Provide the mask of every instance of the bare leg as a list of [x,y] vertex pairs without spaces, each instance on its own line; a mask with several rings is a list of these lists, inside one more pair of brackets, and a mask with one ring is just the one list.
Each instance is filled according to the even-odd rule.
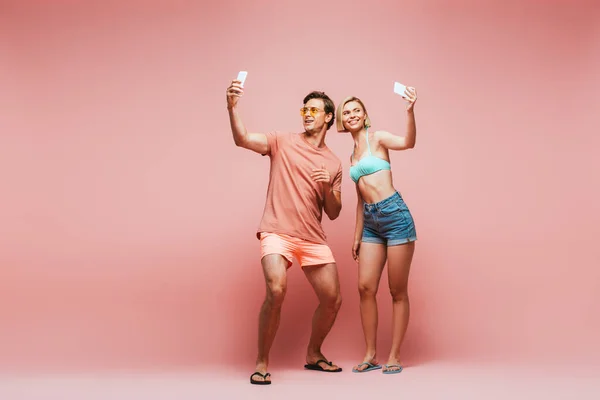
[[[399,357],[400,349],[408,325],[410,310],[408,293],[407,289],[409,273],[415,247],[415,242],[411,242],[403,245],[392,246],[388,248],[388,270],[389,286],[393,302],[393,320],[392,345],[387,365],[400,365]],[[400,367],[392,367],[388,370],[398,370]]]
[[376,296],[386,258],[386,249],[385,245],[381,244],[362,242],[359,256],[358,279],[358,285],[360,297],[360,309],[362,326],[366,345],[366,353],[361,365],[357,366],[353,369],[361,371],[369,367],[363,363],[378,364],[376,352],[376,346],[378,319],[378,313]]
[[[336,263],[321,265],[303,267],[303,271],[313,288],[319,300],[319,305],[314,314],[312,322],[312,332],[307,351],[307,355],[306,359],[307,363],[312,364],[320,360],[327,360],[323,355],[321,349],[323,342],[330,331],[334,323],[341,304],[340,287]],[[330,366],[324,362],[319,364],[323,369],[334,370],[339,368],[335,365]]]
[[[266,286],[266,296],[261,308],[259,316],[258,351],[258,355],[256,361],[256,372],[263,374],[267,372],[269,360],[269,353],[275,337],[280,321],[280,314],[287,287],[287,260],[281,255],[274,254],[263,257],[261,261],[262,263]],[[251,379],[258,381],[263,381],[262,377],[255,376]],[[270,377],[265,379],[269,381]]]

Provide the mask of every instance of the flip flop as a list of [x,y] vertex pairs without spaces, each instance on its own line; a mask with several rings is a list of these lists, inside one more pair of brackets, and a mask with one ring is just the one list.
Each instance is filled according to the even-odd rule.
[[330,366],[334,364],[330,361],[323,360],[319,360],[313,364],[306,364],[304,367],[305,369],[324,372],[341,372],[343,368],[339,367],[338,368],[333,370],[329,370],[325,369],[319,365],[319,364],[323,362]]
[[[271,383],[271,381],[267,381],[266,378],[271,376],[271,374],[269,373],[265,373],[263,376],[263,374],[259,372],[256,372],[252,374],[250,378],[250,382],[251,384],[260,385],[270,385]],[[259,376],[263,378],[264,379],[263,381],[259,381],[251,379],[255,376]]]
[[[390,365],[386,364],[385,367],[388,368],[388,370],[383,370],[382,373],[385,374],[396,374],[402,372],[403,368],[402,366],[398,364],[394,364]],[[390,367],[391,368],[395,368],[394,367],[399,368],[396,370],[389,370]]]
[[373,364],[369,362],[365,362],[358,365],[357,368],[359,368],[364,365],[367,365],[367,368],[361,370],[354,368],[353,368],[352,372],[357,373],[367,372],[370,371],[380,369],[382,368],[382,366],[378,364]]

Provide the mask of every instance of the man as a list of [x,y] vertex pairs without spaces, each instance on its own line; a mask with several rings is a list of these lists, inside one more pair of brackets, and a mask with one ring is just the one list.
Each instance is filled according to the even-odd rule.
[[244,89],[236,79],[227,90],[227,102],[233,138],[236,145],[270,157],[271,162],[270,175],[265,208],[257,233],[261,248],[261,261],[267,289],[267,293],[259,315],[258,352],[255,373],[249,378],[252,384],[272,384],[268,371],[269,353],[279,325],[281,308],[287,288],[287,271],[295,257],[319,299],[319,304],[313,316],[312,331],[306,354],[306,369],[330,372],[340,372],[341,368],[328,361],[321,351],[321,347],[336,318],[341,302],[337,267],[321,224],[323,209],[331,221],[336,219],[341,211],[341,191],[342,169],[341,162],[325,144],[326,131],[333,125],[335,108],[331,99],[324,92],[313,92],[306,96],[300,111],[303,118],[304,133],[248,133],[238,113],[237,106]]

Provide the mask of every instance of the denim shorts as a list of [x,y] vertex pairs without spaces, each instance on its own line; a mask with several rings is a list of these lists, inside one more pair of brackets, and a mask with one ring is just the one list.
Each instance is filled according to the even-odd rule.
[[398,191],[391,196],[377,203],[371,204],[364,203],[363,207],[364,225],[362,237],[362,242],[384,244],[388,246],[398,245],[417,240],[417,236],[414,221],[411,214]]

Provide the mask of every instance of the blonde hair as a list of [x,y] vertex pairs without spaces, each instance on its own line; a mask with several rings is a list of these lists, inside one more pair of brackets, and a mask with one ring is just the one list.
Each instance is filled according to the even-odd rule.
[[366,108],[363,103],[359,98],[353,96],[349,96],[344,99],[338,106],[336,113],[336,127],[338,132],[349,132],[343,127],[342,115],[344,106],[349,102],[354,101],[358,102],[362,107],[366,117],[365,120],[365,128],[371,127],[371,122],[367,112]]

